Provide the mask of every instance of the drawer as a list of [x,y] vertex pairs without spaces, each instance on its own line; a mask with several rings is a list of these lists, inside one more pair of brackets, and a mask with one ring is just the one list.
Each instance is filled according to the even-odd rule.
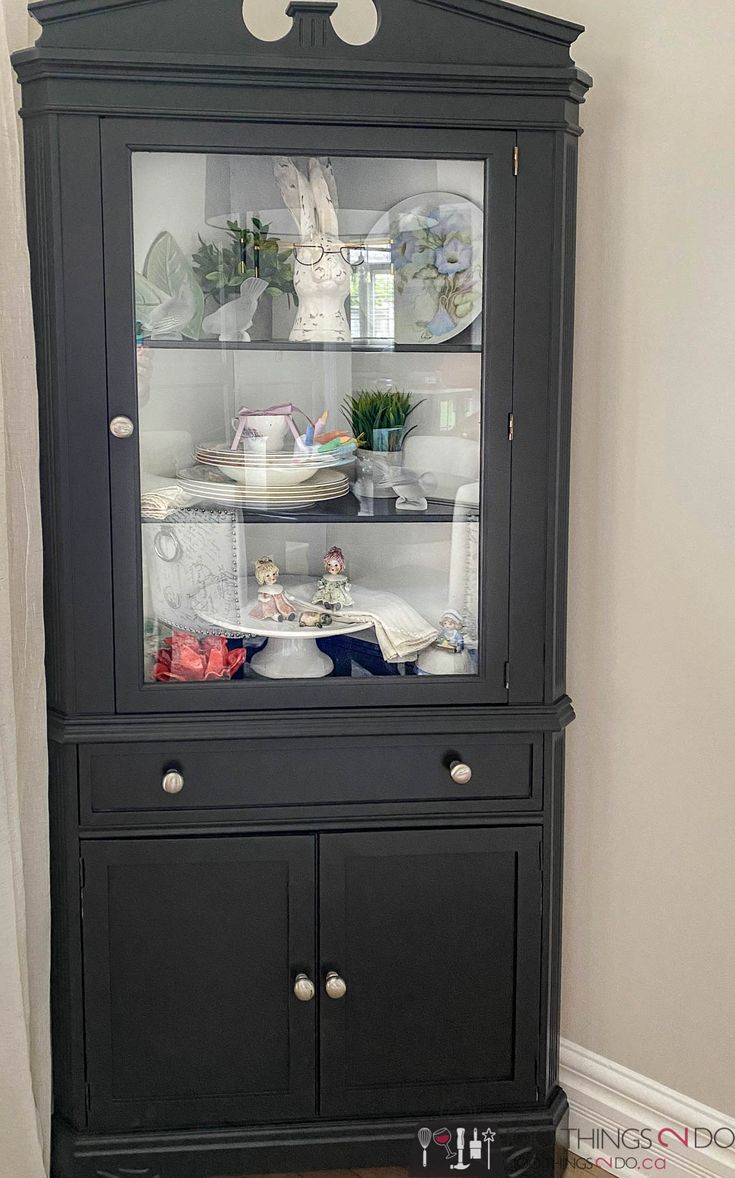
[[[542,792],[542,737],[526,733],[493,735],[435,735],[356,738],[326,737],[82,745],[79,750],[82,823],[110,825],[109,815],[140,815],[149,821],[190,820],[230,821],[257,811],[288,820],[328,811],[372,815],[394,813],[419,804],[433,812],[454,813],[458,807],[476,810],[490,805],[499,810],[540,809]],[[449,768],[454,760],[469,765],[473,773],[468,784],[454,784]],[[164,791],[163,775],[175,769],[183,776],[183,789],[174,795]]]

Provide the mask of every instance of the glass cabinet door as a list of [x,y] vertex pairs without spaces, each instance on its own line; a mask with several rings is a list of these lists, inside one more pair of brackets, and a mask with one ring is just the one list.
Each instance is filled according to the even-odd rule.
[[143,683],[153,692],[165,685],[222,685],[247,683],[249,697],[274,680],[388,680],[413,685],[413,698],[434,680],[474,682],[482,671],[484,613],[490,608],[506,616],[507,598],[482,605],[486,497],[481,491],[488,451],[483,439],[487,373],[483,345],[494,244],[486,223],[487,159],[318,155],[133,149],[131,153],[132,256],[137,400],[139,666]]

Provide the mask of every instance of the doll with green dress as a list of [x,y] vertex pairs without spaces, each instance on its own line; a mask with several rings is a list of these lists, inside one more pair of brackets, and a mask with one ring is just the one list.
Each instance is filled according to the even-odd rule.
[[325,571],[318,581],[317,589],[312,599],[313,603],[332,611],[338,612],[342,609],[351,607],[354,603],[350,592],[351,586],[346,571],[346,562],[342,549],[333,545],[325,555],[323,563]]

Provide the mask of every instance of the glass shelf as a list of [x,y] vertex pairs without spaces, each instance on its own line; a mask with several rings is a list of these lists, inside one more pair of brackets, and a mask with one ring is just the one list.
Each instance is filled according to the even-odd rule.
[[[203,509],[234,511],[238,519],[244,523],[272,524],[327,524],[331,523],[338,524],[444,524],[451,523],[456,515],[455,503],[429,501],[427,510],[422,512],[397,510],[395,500],[372,499],[368,508],[357,500],[351,493],[341,499],[322,505],[317,504],[312,508],[290,511],[283,509],[262,511],[240,508],[228,508],[216,503],[201,502],[193,506]],[[462,520],[478,517],[479,509],[463,509]],[[144,522],[155,522],[150,519],[143,517]]]
[[476,343],[459,343],[451,342],[427,345],[396,343],[392,341],[362,341],[353,339],[350,343],[326,342],[297,342],[288,340],[230,341],[221,341],[213,339],[197,340],[184,339],[180,340],[150,339],[144,338],[139,344],[145,348],[183,350],[252,351],[337,352],[402,353],[428,356],[435,354],[480,353],[483,347]]

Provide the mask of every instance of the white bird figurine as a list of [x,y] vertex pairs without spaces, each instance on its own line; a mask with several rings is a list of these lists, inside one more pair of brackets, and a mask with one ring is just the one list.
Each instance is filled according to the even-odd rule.
[[162,300],[160,304],[151,308],[143,325],[150,337],[154,339],[161,338],[181,338],[181,330],[190,323],[196,312],[196,305],[194,293],[189,286],[184,285],[177,293]]
[[250,277],[242,283],[239,297],[226,303],[203,320],[203,331],[209,335],[217,335],[221,341],[237,341],[250,342],[250,337],[248,331],[252,324],[259,299],[268,286],[268,282],[260,278]]
[[435,490],[437,485],[437,479],[430,473],[420,474],[414,470],[404,467],[395,473],[394,479],[389,479],[389,484],[397,494],[396,510],[420,512],[428,510],[428,503],[425,493]]

